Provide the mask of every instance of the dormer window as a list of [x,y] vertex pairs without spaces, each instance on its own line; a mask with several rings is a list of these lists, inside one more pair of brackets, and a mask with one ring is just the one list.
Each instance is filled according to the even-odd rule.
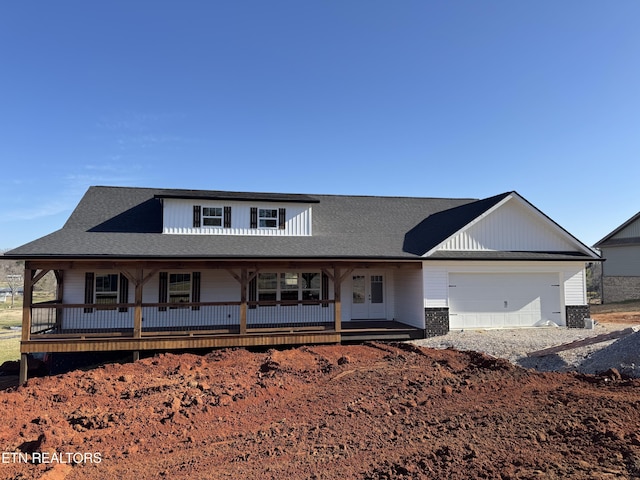
[[258,209],[258,224],[260,228],[277,228],[278,224],[278,209]]
[[231,206],[217,207],[212,207],[197,205],[193,205],[193,228],[210,227],[216,227],[231,228]]
[[250,228],[257,229],[257,228],[264,229],[277,229],[284,230],[286,226],[286,208],[262,208],[252,207],[250,210]]
[[203,207],[202,212],[202,220],[203,226],[218,227],[222,227],[223,213],[223,209],[220,207]]

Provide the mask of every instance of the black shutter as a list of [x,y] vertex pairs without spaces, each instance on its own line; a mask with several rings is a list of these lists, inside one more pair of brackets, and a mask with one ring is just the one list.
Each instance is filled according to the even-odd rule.
[[[249,282],[248,289],[248,301],[251,302],[255,302],[257,298],[257,276],[256,276]],[[256,309],[257,305],[253,304],[248,306],[249,309]]]
[[[121,274],[119,279],[120,283],[119,299],[119,303],[128,303],[129,295],[129,283],[128,279],[125,275]],[[129,308],[125,307],[119,307],[119,312],[127,312]]]
[[[168,272],[159,272],[159,296],[158,303],[167,303],[168,291]],[[157,309],[160,311],[167,311],[167,306],[161,306]]]
[[[94,273],[90,272],[85,272],[85,296],[84,298],[85,304],[94,304]],[[93,313],[93,308],[86,307],[88,308],[84,308],[84,313]]]
[[251,207],[250,212],[250,228],[254,229],[257,228],[258,220],[258,216],[257,207]]
[[231,228],[231,207],[229,206],[225,206],[224,209],[223,227],[226,228]]
[[278,218],[279,224],[278,228],[281,230],[285,229],[286,215],[286,209],[284,208],[279,208]]
[[201,226],[201,206],[197,205],[193,205],[193,227],[196,228],[200,228]]
[[[329,277],[324,273],[322,273],[321,288],[321,300],[328,300],[329,298]],[[322,303],[322,307],[325,308],[325,307],[329,307],[329,303]]]
[[[199,303],[200,301],[201,280],[201,276],[200,272],[192,272],[192,282],[191,289],[192,287],[191,296],[191,301],[194,303]],[[200,306],[192,306],[192,310],[200,310]]]

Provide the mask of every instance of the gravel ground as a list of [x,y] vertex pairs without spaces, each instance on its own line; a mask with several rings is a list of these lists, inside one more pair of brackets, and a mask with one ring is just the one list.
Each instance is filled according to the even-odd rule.
[[443,336],[417,340],[410,342],[417,345],[434,348],[453,348],[462,351],[469,350],[482,352],[495,357],[504,358],[517,365],[542,371],[576,371],[589,374],[601,373],[613,368],[617,369],[623,376],[640,378],[640,331],[621,338],[564,351],[542,357],[528,357],[527,354],[542,349],[635,326],[622,324],[596,324],[592,330],[580,329],[568,329],[564,327],[545,327],[498,330],[473,330],[453,331]]

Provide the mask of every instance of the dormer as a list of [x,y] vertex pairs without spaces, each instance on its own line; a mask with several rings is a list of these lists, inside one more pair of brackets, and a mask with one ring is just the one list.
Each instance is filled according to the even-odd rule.
[[306,195],[288,194],[228,192],[185,190],[172,190],[155,196],[163,203],[163,234],[222,235],[295,236],[312,236],[312,205],[320,201]]

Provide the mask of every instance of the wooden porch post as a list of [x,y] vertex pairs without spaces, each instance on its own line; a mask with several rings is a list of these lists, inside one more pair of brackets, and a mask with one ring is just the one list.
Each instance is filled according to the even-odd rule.
[[[142,326],[142,311],[143,289],[144,282],[143,279],[143,270],[139,268],[136,270],[136,274],[134,283],[135,287],[135,297],[134,301],[135,305],[134,310],[134,315],[133,338],[141,338]],[[134,354],[135,357],[135,351]]]
[[[24,276],[23,299],[22,338],[21,336],[22,341],[30,341],[32,315],[33,289],[33,278],[34,270],[32,270],[28,261],[25,264]],[[21,353],[21,359],[19,377],[19,383],[23,384],[27,381],[28,373],[28,357],[26,353]]]
[[240,278],[241,298],[239,326],[239,331],[240,335],[246,335],[247,331],[247,272],[246,268],[242,268]]
[[334,285],[334,328],[336,332],[341,332],[341,281],[339,268],[336,266],[334,269],[333,279]]

